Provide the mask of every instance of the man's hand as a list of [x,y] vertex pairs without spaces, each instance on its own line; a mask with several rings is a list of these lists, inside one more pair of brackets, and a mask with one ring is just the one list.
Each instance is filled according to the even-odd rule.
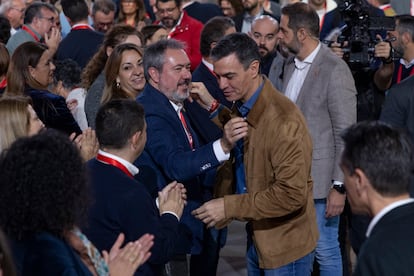
[[197,209],[193,210],[192,213],[196,218],[202,220],[209,228],[214,226],[219,222],[225,219],[225,215],[224,198],[217,198],[219,199],[214,199],[207,202]]
[[243,118],[239,117],[237,117],[230,119],[225,125],[223,131],[223,136],[220,140],[221,145],[225,153],[229,153],[239,139],[241,139],[247,136],[248,132],[248,123]]
[[186,192],[183,184],[174,181],[168,185],[161,191],[158,193],[159,207],[160,214],[167,212],[172,212],[176,214],[180,218],[181,218],[184,206],[186,202]]
[[326,219],[327,218],[333,217],[341,214],[344,208],[346,195],[340,193],[334,189],[330,189],[327,199],[325,215]]
[[193,100],[197,101],[200,105],[202,107],[207,110],[209,110],[212,105],[213,101],[215,100],[210,94],[204,84],[205,83],[199,82],[192,82],[189,100],[191,101]]
[[344,52],[342,48],[342,45],[341,44],[337,42],[333,42],[330,46],[330,48],[333,52],[336,55],[341,58],[343,58],[344,54]]
[[52,28],[49,35],[47,32],[45,35],[45,43],[48,47],[51,54],[51,57],[53,57],[57,50],[60,42],[61,42],[61,35],[60,31],[56,28]]
[[374,52],[375,57],[381,58],[384,60],[388,60],[392,58],[391,56],[391,52],[392,48],[390,42],[386,41],[383,41],[382,37],[379,34],[378,36],[377,34],[376,39],[380,41],[375,45]]

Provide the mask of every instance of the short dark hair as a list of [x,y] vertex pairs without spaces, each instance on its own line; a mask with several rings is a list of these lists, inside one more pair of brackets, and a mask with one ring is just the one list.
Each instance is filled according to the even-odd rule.
[[55,60],[54,63],[56,67],[54,73],[54,83],[56,86],[58,82],[61,81],[64,88],[72,90],[74,88],[80,84],[81,80],[80,76],[81,72],[81,69],[77,62],[71,59],[65,59],[63,60]]
[[372,121],[374,122],[361,122],[353,125],[344,131],[342,135],[345,145],[342,155],[341,165],[345,167],[351,176],[357,168],[363,171],[376,191],[382,195],[387,196],[397,196],[408,192],[409,185],[412,168],[412,146],[408,137],[406,134],[382,122]]
[[165,62],[165,52],[169,49],[185,50],[185,47],[183,43],[177,40],[173,39],[162,39],[146,48],[143,58],[144,74],[147,81],[150,79],[148,71],[149,68],[152,67],[156,68],[158,71],[162,71],[163,66]]
[[41,17],[42,15],[41,11],[43,10],[41,9],[47,9],[54,13],[56,12],[56,8],[52,5],[48,3],[42,2],[33,2],[26,8],[24,18],[24,24],[30,24],[32,23],[34,18],[37,17]]
[[216,16],[207,21],[203,28],[201,32],[200,41],[200,51],[203,57],[207,57],[210,56],[211,46],[212,43],[217,42],[224,36],[226,31],[231,27],[235,27],[235,23],[231,18],[224,16]]
[[213,61],[217,61],[234,53],[243,67],[246,70],[254,60],[260,61],[260,54],[256,42],[245,33],[234,33],[223,37],[211,51],[211,57]]
[[3,152],[0,161],[0,177],[1,181],[0,190],[0,225],[8,236],[20,240],[41,232],[46,232],[61,237],[76,225],[80,226],[84,221],[89,203],[89,190],[86,180],[84,165],[79,152],[75,145],[64,135],[55,130],[48,130],[31,137],[21,138],[14,142],[8,150]]
[[163,29],[167,30],[166,29],[163,25],[145,25],[141,30],[141,32],[144,38],[144,45],[146,45],[148,40],[151,39],[151,38],[158,30]]
[[62,8],[63,12],[72,22],[73,23],[75,23],[88,18],[89,13],[89,9],[85,0],[62,0],[61,3]]
[[160,2],[164,3],[172,1],[174,1],[178,9],[179,8],[180,10],[181,4],[182,1],[180,0],[156,0],[155,6],[158,8],[158,3]]
[[411,42],[413,42],[414,40],[414,16],[409,15],[405,14],[406,15],[399,15],[395,16],[396,23],[396,29],[399,33],[403,33],[405,32],[409,33],[411,38]]
[[108,15],[111,11],[114,12],[116,11],[116,6],[113,0],[96,0],[93,5],[92,8],[92,15],[95,15],[96,13],[96,12],[100,11],[105,14]]
[[128,99],[116,99],[108,102],[101,106],[97,114],[95,123],[96,125],[96,135],[100,145],[102,148],[119,149],[123,148],[127,143],[128,139],[130,139],[133,134],[144,129],[145,123],[145,119],[144,108],[134,100]]
[[310,34],[314,37],[319,38],[319,16],[313,8],[307,4],[302,2],[298,2],[290,4],[283,7],[281,11],[282,15],[288,16],[289,18],[288,27],[295,32],[301,28],[308,30]]

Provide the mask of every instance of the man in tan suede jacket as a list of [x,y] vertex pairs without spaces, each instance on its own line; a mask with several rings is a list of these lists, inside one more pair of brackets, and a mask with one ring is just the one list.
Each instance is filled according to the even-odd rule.
[[[227,100],[235,102],[232,111],[220,105],[217,109],[216,102],[199,83],[193,83],[192,93],[199,103],[211,112],[216,121],[222,125],[227,122],[226,128],[240,129],[240,133],[235,132],[243,138],[238,141],[233,151],[233,158],[221,168],[216,189],[218,198],[210,201],[193,211],[194,215],[209,226],[220,227],[232,219],[247,221],[248,242],[247,247],[247,267],[249,275],[263,275],[260,273],[288,273],[286,275],[310,275],[312,259],[311,254],[315,247],[318,239],[318,233],[314,208],[311,177],[312,143],[304,118],[298,108],[288,99],[276,90],[268,79],[259,73],[260,55],[254,41],[245,34],[237,33],[224,37],[211,52],[215,73]],[[247,121],[248,129],[244,125]]]

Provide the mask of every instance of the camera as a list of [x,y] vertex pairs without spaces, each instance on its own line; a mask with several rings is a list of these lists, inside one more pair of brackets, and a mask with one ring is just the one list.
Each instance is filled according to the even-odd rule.
[[345,25],[340,29],[341,31],[338,37],[338,42],[343,45],[344,55],[344,59],[349,65],[351,69],[360,69],[370,67],[371,62],[374,58],[374,47],[377,42],[376,35],[379,34],[384,37],[386,31],[395,30],[395,21],[393,17],[377,16],[370,14],[369,4],[364,0],[346,0],[338,7]]

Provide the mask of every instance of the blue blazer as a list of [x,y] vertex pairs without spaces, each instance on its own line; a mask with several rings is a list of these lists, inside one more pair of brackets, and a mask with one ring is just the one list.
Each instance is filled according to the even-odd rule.
[[15,263],[18,271],[18,275],[25,276],[62,275],[91,276],[92,274],[81,260],[79,256],[66,241],[46,232],[43,232],[35,235],[32,239],[26,239],[22,241],[10,240],[12,250]]
[[191,125],[190,121],[187,116],[187,123],[194,139],[195,150],[191,149],[187,136],[180,120],[176,112],[166,96],[149,84],[147,84],[143,92],[138,96],[137,101],[144,106],[147,125],[147,142],[143,154],[139,157],[135,163],[139,166],[144,165],[150,165],[158,174],[158,184],[160,189],[172,181],[175,180],[184,184],[187,190],[187,201],[182,218],[182,222],[188,226],[193,235],[193,247],[191,253],[196,254],[200,253],[201,249],[201,242],[203,239],[203,223],[192,216],[191,211],[197,208],[206,200],[205,195],[205,191],[211,189],[212,183],[205,182],[205,173],[221,165],[214,155],[212,141],[200,147],[199,140]]
[[92,159],[87,164],[91,182],[93,197],[93,203],[90,209],[87,227],[82,230],[85,234],[99,250],[109,250],[121,232],[125,234],[125,242],[134,241],[146,233],[153,234],[155,237],[153,246],[151,250],[152,255],[148,261],[137,270],[136,275],[157,275],[164,264],[175,254],[180,250],[179,246],[189,247],[189,237],[185,243],[186,234],[179,231],[179,223],[175,216],[171,214],[164,214],[160,216],[159,211],[153,199],[143,184],[128,176],[118,168]]
[[65,133],[69,135],[74,132],[80,135],[82,132],[78,124],[75,120],[72,114],[68,108],[65,99],[62,97],[52,93],[46,90],[39,90],[31,88],[26,88],[25,93],[31,97],[33,105],[33,108],[46,127],[56,129]]
[[94,54],[96,53],[103,41],[103,34],[89,29],[82,29],[78,30],[71,30],[68,34],[61,42],[56,53],[56,59],[63,60],[68,58],[72,59],[77,62],[79,66],[83,69],[89,61]]

